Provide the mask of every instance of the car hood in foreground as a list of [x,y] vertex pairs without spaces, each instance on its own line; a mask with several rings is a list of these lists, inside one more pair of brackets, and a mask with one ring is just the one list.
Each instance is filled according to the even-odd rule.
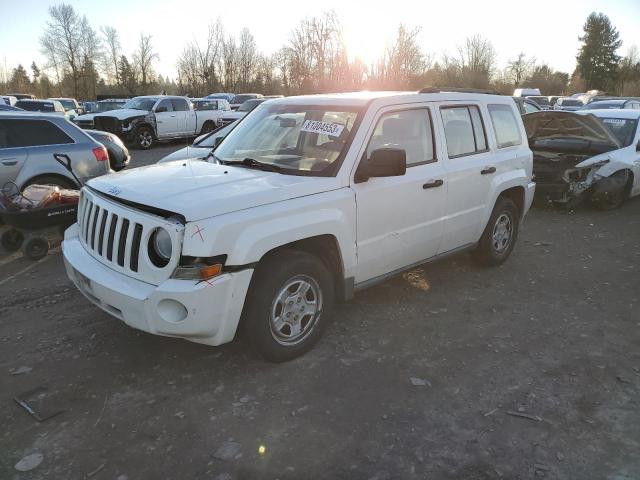
[[147,206],[183,215],[187,221],[195,221],[241,210],[341,188],[339,181],[334,177],[295,176],[231,166],[220,165],[198,160],[180,160],[125,171],[115,174],[95,178],[88,183],[89,187],[112,197]]
[[523,115],[523,120],[531,150],[542,149],[546,151],[557,150],[561,154],[566,148],[567,152],[585,155],[592,155],[621,148],[620,144],[613,134],[604,126],[598,118],[590,114],[581,114],[565,111],[543,111]]
[[207,156],[211,151],[213,147],[201,147],[187,146],[168,155],[159,160],[157,163],[164,163],[179,160],[193,159],[194,160],[200,160]]

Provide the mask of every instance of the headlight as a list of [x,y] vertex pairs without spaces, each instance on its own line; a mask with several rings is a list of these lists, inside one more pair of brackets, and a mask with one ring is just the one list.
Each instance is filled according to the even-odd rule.
[[154,265],[161,268],[167,265],[172,255],[172,241],[168,232],[162,228],[158,228],[151,234],[149,245],[149,255]]

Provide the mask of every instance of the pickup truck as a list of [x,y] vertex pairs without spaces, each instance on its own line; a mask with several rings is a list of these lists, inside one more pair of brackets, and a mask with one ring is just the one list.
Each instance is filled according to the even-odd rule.
[[370,92],[292,97],[266,101],[240,121],[205,160],[181,160],[153,165],[93,179],[82,189],[77,222],[65,232],[63,251],[67,274],[89,301],[131,326],[149,332],[216,346],[228,342],[241,330],[256,350],[270,361],[286,361],[310,350],[326,328],[334,301],[351,299],[354,293],[416,266],[457,252],[470,251],[482,265],[501,265],[514,249],[520,225],[533,200],[532,157],[523,123],[511,96],[429,90],[424,93]]
[[221,112],[210,110],[195,111],[188,97],[159,95],[157,96],[139,96],[129,100],[119,109],[94,116],[93,120],[95,129],[109,132],[118,135],[127,143],[142,149],[151,149],[157,141],[193,137],[214,130]]

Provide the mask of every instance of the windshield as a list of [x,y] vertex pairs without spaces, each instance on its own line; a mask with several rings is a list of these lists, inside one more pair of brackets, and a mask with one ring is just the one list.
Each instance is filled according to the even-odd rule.
[[67,111],[72,110],[76,108],[75,102],[71,100],[59,100],[60,102],[63,106],[66,112]]
[[248,100],[255,99],[256,97],[255,95],[247,94],[240,94],[242,95],[237,95],[233,98],[233,102],[231,103],[237,104],[241,104],[247,101]]
[[550,104],[548,98],[544,97],[530,96],[532,97],[528,97],[528,98],[536,103],[541,106],[549,106]]
[[92,111],[99,112],[105,112],[121,108],[124,103],[125,102],[98,102],[94,108],[93,107]]
[[238,108],[239,113],[240,112],[248,112],[252,110],[258,105],[263,102],[260,100],[249,100],[245,102]]
[[150,111],[153,107],[158,99],[156,98],[133,98],[125,103],[122,107],[124,109],[130,109]]
[[229,134],[236,124],[236,122],[233,122],[212,132],[208,135],[201,139],[197,142],[194,142],[194,146],[201,148],[211,148],[215,146],[216,139],[220,137],[224,137]]
[[572,107],[576,106],[576,107],[584,105],[581,101],[573,99],[562,99],[558,102],[563,106],[567,106]]
[[262,104],[239,123],[216,150],[216,157],[223,162],[241,162],[247,158],[280,168],[282,173],[303,174],[322,176],[330,175],[331,167],[347,149],[351,131],[354,127],[358,113],[357,109],[353,108],[293,105],[274,105]]
[[55,111],[54,104],[49,102],[45,103],[46,102],[42,102],[23,100],[19,100],[15,105],[15,106],[24,110],[31,111],[51,112]]
[[631,144],[635,136],[637,120],[633,119],[609,118],[599,118],[603,125],[617,138],[621,145],[621,147],[627,147]]

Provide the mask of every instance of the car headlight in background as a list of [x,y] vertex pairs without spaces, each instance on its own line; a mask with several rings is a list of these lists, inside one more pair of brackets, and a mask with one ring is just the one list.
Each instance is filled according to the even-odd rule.
[[149,238],[149,256],[153,264],[158,267],[161,268],[167,265],[172,255],[172,241],[168,232],[163,228],[156,228]]

